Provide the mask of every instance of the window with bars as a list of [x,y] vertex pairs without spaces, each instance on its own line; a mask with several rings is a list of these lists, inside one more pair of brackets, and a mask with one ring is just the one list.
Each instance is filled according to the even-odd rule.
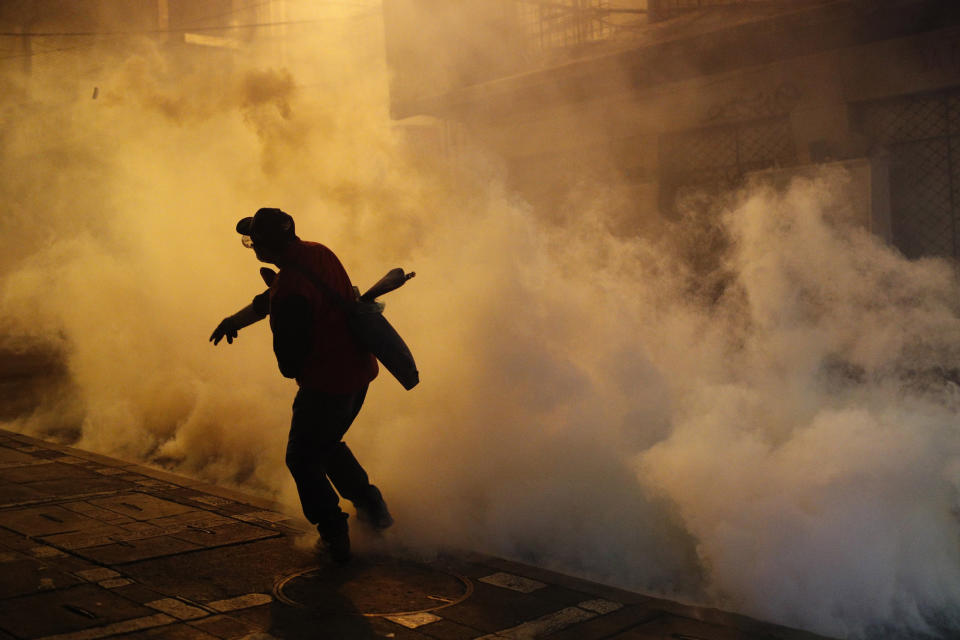
[[604,39],[608,35],[604,23],[597,19],[599,12],[607,8],[607,0],[560,0],[553,2],[534,2],[520,0],[518,4],[519,16],[527,32],[528,41],[537,49],[545,51],[573,46],[587,42]]
[[734,5],[745,5],[762,3],[770,4],[770,0],[648,0],[651,13],[658,19],[662,19],[685,12],[701,9]]
[[515,0],[517,16],[522,27],[530,53],[546,53],[575,49],[579,46],[627,37],[636,37],[636,27],[647,22],[647,0]]
[[876,151],[886,151],[890,156],[890,180],[893,242],[907,257],[936,256],[960,258],[960,108],[960,87],[948,91],[904,96],[854,105],[851,111],[855,128],[868,137]]
[[746,173],[778,166],[788,166],[796,163],[797,155],[790,123],[787,116],[686,131],[662,136],[660,140],[660,174],[661,206],[666,211],[673,211],[677,198],[691,191],[717,192],[738,186]]

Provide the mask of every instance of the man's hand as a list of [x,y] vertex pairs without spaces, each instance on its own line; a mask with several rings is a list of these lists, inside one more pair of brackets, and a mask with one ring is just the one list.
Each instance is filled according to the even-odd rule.
[[228,343],[232,344],[233,339],[237,338],[239,329],[234,318],[232,316],[224,319],[216,328],[211,335],[209,340],[216,346],[225,337]]
[[[210,336],[210,340],[216,345],[225,337],[230,345],[235,338],[236,340],[239,330],[261,320],[266,317],[270,306],[266,291],[255,298],[255,301],[234,314],[225,318],[221,322]],[[257,299],[261,299],[260,304],[257,303]]]

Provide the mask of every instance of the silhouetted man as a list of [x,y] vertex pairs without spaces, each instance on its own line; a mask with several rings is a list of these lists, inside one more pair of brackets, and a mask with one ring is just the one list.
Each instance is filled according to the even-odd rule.
[[318,546],[326,549],[336,562],[346,562],[351,557],[346,513],[341,510],[337,493],[354,503],[359,519],[376,529],[388,528],[393,522],[379,490],[375,487],[342,438],[361,409],[369,384],[379,372],[375,357],[359,345],[347,326],[344,303],[355,298],[351,281],[335,253],[321,244],[298,239],[292,217],[277,208],[260,208],[253,217],[242,218],[235,228],[260,261],[280,267],[268,290],[254,297],[253,302],[237,313],[222,320],[209,339],[216,345],[225,337],[230,344],[240,329],[269,315],[275,353],[282,376],[295,379],[300,387],[295,399],[285,461],[295,481],[305,517],[316,526],[320,535]]

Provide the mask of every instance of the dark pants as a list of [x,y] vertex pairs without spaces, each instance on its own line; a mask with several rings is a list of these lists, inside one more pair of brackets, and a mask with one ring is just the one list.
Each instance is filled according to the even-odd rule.
[[286,452],[286,463],[296,483],[304,514],[321,532],[345,526],[347,515],[340,509],[337,491],[343,498],[356,502],[361,501],[369,494],[369,481],[366,473],[342,439],[359,412],[367,391],[365,387],[352,394],[333,394],[300,388],[293,405],[293,414]]

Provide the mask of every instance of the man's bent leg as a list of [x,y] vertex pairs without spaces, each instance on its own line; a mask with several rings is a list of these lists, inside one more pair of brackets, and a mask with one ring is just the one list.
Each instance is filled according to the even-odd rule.
[[[355,505],[359,519],[376,529],[385,529],[393,524],[393,520],[378,488],[370,483],[368,476],[347,445],[341,440],[325,449],[324,466],[328,476],[341,496]],[[368,387],[364,387],[354,395],[352,401],[343,405],[346,411],[343,422],[346,426],[341,434],[341,439],[361,409]]]
[[294,413],[287,450],[287,464],[295,479],[305,516],[322,531],[346,529],[346,516],[340,508],[338,496],[331,486],[331,480],[340,495],[354,503],[362,520],[377,528],[386,528],[393,522],[378,489],[369,483],[367,474],[345,443],[341,439],[359,412],[368,389],[364,387],[354,394],[339,395],[307,390],[300,390],[294,403]]
[[363,499],[367,489],[370,485],[368,476],[347,445],[342,440],[324,448],[322,462],[328,477],[342,497],[353,502]]
[[346,516],[339,507],[339,498],[330,483],[317,453],[310,454],[311,447],[304,446],[304,438],[295,436],[291,433],[286,452],[285,462],[296,484],[304,515],[313,525],[338,519],[345,520]]
[[312,523],[319,525],[347,519],[339,506],[339,498],[328,480],[327,464],[336,462],[335,451],[343,434],[356,414],[352,410],[354,403],[352,395],[339,395],[301,389],[296,396],[286,454],[286,463],[295,481],[305,517]]
[[340,425],[329,433],[330,438],[322,451],[322,463],[328,476],[342,497],[353,502],[363,498],[370,485],[368,476],[347,445],[341,440],[357,416],[364,402],[367,390],[365,386],[355,393],[343,397],[336,409],[337,417],[330,423]]

